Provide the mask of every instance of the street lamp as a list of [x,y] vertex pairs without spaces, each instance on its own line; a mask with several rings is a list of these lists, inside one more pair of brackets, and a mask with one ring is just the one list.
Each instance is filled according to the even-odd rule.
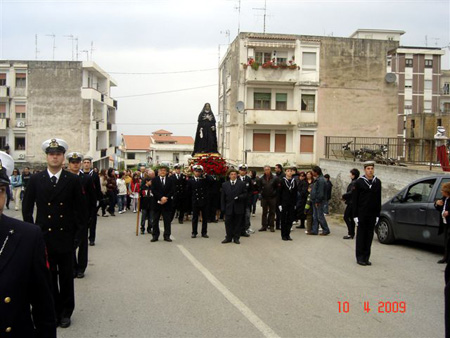
[[246,123],[245,119],[246,113],[245,109],[245,105],[243,101],[238,101],[236,104],[236,108],[238,112],[238,113],[243,114],[243,157],[243,164],[246,164],[247,160],[247,152],[245,149],[245,142],[246,134],[245,136],[246,128],[245,123]]

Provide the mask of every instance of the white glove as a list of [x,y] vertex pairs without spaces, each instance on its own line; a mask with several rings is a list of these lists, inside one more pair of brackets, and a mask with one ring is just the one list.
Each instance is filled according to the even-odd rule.
[[233,199],[237,200],[238,198],[238,196],[237,196]]
[[282,206],[280,204],[279,209],[280,213],[282,210]]
[[379,220],[379,217],[376,217],[376,221],[375,224],[377,224]]
[[354,221],[357,226],[359,222],[358,217],[355,217],[354,220]]

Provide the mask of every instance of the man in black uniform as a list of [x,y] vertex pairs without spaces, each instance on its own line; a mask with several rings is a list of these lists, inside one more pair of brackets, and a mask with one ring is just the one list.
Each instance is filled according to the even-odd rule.
[[9,177],[12,173],[14,166],[13,159],[6,153],[0,151],[0,287],[0,337],[56,337],[56,319],[52,295],[50,274],[46,260],[45,245],[40,229],[35,225],[23,222],[2,214],[6,198],[6,187],[9,183]]
[[240,245],[240,235],[242,232],[245,209],[245,200],[247,196],[247,191],[245,185],[241,180],[237,179],[238,173],[235,169],[231,169],[228,174],[230,180],[224,183],[223,182],[221,197],[221,209],[225,216],[226,237],[222,242],[223,244],[233,242]]
[[[98,173],[93,170],[92,166],[92,162],[93,158],[89,156],[84,156],[82,164],[82,174],[88,175],[92,177],[96,198],[96,207],[104,197],[101,191],[100,180]],[[95,208],[90,216],[89,225],[88,223],[89,231],[89,245],[94,247],[95,243],[96,236],[97,214],[97,208]]]
[[173,180],[174,188],[172,207],[172,222],[178,210],[178,218],[179,224],[183,224],[184,215],[185,211],[184,211],[186,192],[185,194],[186,184],[186,177],[181,171],[181,164],[174,164],[174,173],[169,177]]
[[[52,139],[44,142],[41,148],[46,152],[47,169],[33,175],[25,192],[23,202],[23,217],[25,222],[35,223],[41,227],[47,247],[50,269],[52,276],[52,283],[57,319],[61,327],[65,328],[70,326],[71,318],[75,305],[73,271],[73,250],[77,248],[82,238],[83,228],[86,224],[82,204],[83,196],[81,184],[78,177],[62,169],[65,160],[64,155],[67,148],[67,143],[60,139]],[[33,217],[35,203],[37,208],[36,221]]]
[[153,237],[151,242],[157,242],[160,235],[159,220],[162,214],[164,225],[164,233],[163,235],[164,241],[171,242],[173,241],[170,237],[171,233],[172,207],[173,187],[173,181],[167,177],[168,170],[168,166],[161,166],[158,171],[158,175],[152,181],[151,188],[154,198],[154,218],[152,228],[152,233]]
[[278,190],[278,195],[277,199],[279,203],[277,207],[280,213],[281,225],[281,236],[283,241],[292,240],[290,233],[293,221],[295,217],[295,210],[297,202],[298,181],[293,178],[294,168],[289,166],[285,171],[285,176],[281,180],[280,188]]
[[191,237],[196,239],[198,232],[198,224],[199,214],[201,211],[202,217],[202,227],[201,234],[203,238],[210,238],[207,234],[208,211],[207,207],[208,203],[208,194],[209,186],[211,182],[211,177],[203,175],[203,166],[199,165],[194,165],[193,168],[194,172],[194,176],[189,179],[187,187],[188,191],[188,195],[191,196],[192,202],[192,233]]
[[[283,168],[281,164],[276,164],[275,167],[275,174],[278,179],[278,189],[280,188],[281,182],[283,178],[285,175],[283,171]],[[281,226],[281,213],[278,207],[275,209],[276,217],[276,229],[279,230],[280,230]],[[279,204],[278,200],[277,202],[277,206]]]
[[374,161],[369,161],[364,163],[364,170],[365,174],[356,181],[354,186],[354,190],[352,194],[352,205],[354,221],[357,226],[356,243],[356,260],[359,265],[368,266],[372,264],[369,260],[371,251],[371,247],[374,234],[374,229],[380,215],[381,207],[381,191],[382,187],[381,182],[374,174]]
[[252,201],[251,190],[251,180],[249,176],[247,176],[247,171],[248,167],[244,164],[240,164],[238,168],[239,168],[239,172],[238,179],[242,181],[244,184],[247,192],[247,196],[244,202],[245,204],[245,211],[244,215],[243,226],[241,234],[242,237],[250,237],[250,230],[251,222],[250,224],[251,210]]
[[85,219],[87,223],[83,230],[82,238],[79,244],[78,251],[78,256],[76,248],[74,251],[74,277],[79,278],[83,278],[88,264],[88,226],[91,222],[92,215],[96,213],[96,205],[97,199],[95,191],[95,187],[91,176],[80,171],[81,163],[83,156],[78,152],[72,152],[67,155],[68,165],[68,171],[79,177],[84,193],[83,200],[78,202],[83,204],[83,209],[85,212]]

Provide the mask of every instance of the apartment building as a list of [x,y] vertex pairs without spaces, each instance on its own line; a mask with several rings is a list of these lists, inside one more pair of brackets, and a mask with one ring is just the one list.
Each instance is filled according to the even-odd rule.
[[[378,136],[395,137],[397,132],[397,85],[385,81],[387,52],[398,47],[398,41],[297,35],[246,33],[240,33],[231,44],[220,65],[219,72],[219,95],[218,138],[219,150],[224,157],[235,163],[244,162],[253,167],[261,167],[266,164],[285,163],[300,165],[311,165],[324,155],[325,136]],[[244,102],[244,110],[240,113],[236,107],[238,101]]]
[[111,88],[118,84],[103,70],[93,62],[63,61],[28,61],[6,60],[0,62],[0,149],[7,150],[14,159],[18,167],[28,166],[41,168],[45,163],[45,157],[41,149],[41,142],[52,137],[65,139],[69,145],[69,151],[78,151],[93,158],[95,167],[106,168],[110,166],[110,156],[114,158],[117,141],[116,121],[117,103],[111,96]]

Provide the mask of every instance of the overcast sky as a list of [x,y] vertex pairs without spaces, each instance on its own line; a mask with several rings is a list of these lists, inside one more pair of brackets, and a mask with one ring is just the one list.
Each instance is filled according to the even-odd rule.
[[[78,36],[79,42],[79,51],[90,50],[92,40],[94,45],[93,60],[116,79],[118,84],[111,94],[120,101],[117,120],[119,134],[148,134],[160,128],[170,130],[176,135],[194,135],[197,117],[205,102],[210,102],[214,113],[218,110],[217,68],[219,59],[219,45],[222,56],[229,41],[224,32],[230,31],[230,42],[237,36],[239,17],[237,10],[240,1],[234,0],[94,1],[74,0],[40,1],[0,0],[1,22],[0,59],[35,60],[35,35],[38,35],[38,60],[51,60],[53,56],[53,38],[45,35],[56,34],[55,60],[72,60],[72,41],[64,35]],[[450,0],[430,1],[397,0],[377,1],[267,0],[266,33],[348,36],[359,28],[405,30],[400,44],[405,45],[425,46],[426,36],[429,46],[447,47],[450,42]],[[255,8],[264,8],[264,0],[241,0],[240,23],[240,32],[263,32],[263,11]],[[449,54],[444,57],[444,67],[448,68]],[[78,58],[85,60],[88,53],[82,52]],[[125,97],[139,94],[153,94],[137,97]],[[204,88],[176,91],[196,87]],[[173,93],[155,94],[169,91]]]

